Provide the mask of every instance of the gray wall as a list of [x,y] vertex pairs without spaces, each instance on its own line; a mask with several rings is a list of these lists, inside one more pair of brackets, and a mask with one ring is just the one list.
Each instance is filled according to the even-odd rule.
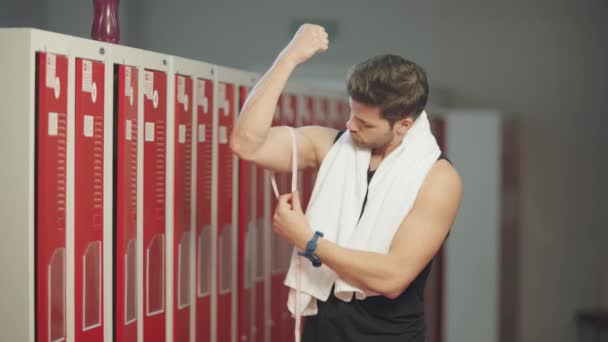
[[47,17],[46,8],[46,2],[35,0],[0,0],[0,5],[2,10],[0,10],[0,27],[40,27],[44,25]]
[[[481,106],[495,108],[521,118],[524,132],[523,181],[520,313],[521,341],[573,341],[575,336],[573,316],[576,309],[600,305],[602,280],[608,271],[608,230],[604,225],[608,220],[606,195],[608,187],[603,176],[608,171],[602,134],[607,126],[608,50],[606,43],[608,4],[605,0],[551,0],[523,1],[441,0],[329,1],[311,0],[302,2],[264,1],[249,2],[188,0],[163,1],[157,0],[123,0],[121,7],[122,42],[129,45],[235,67],[263,71],[289,39],[289,24],[292,19],[311,17],[338,21],[338,34],[329,51],[316,57],[298,71],[297,76],[342,86],[348,66],[368,56],[386,52],[399,53],[417,61],[427,69],[434,89],[433,102],[457,106]],[[92,13],[91,2],[26,0],[19,1],[3,1],[0,26],[34,26],[88,38]],[[7,8],[6,3],[19,4],[15,9]]]
[[[78,1],[60,0],[0,0],[0,27],[31,27],[90,39],[93,14],[93,0],[82,0]],[[123,0],[120,4],[120,9],[119,16],[121,35],[121,42],[129,44],[129,21],[128,17],[132,3]]]
[[445,310],[443,317],[445,332],[444,342],[477,341],[498,341],[499,331],[499,312],[500,250],[501,200],[500,189],[502,138],[502,119],[499,113],[490,111],[478,111],[474,113],[468,110],[446,112],[446,140],[449,157],[460,172],[465,189],[460,210],[445,247],[445,286],[444,290]]
[[[601,281],[608,271],[608,231],[604,226],[608,218],[605,193],[608,187],[601,175],[608,169],[600,138],[606,124],[608,60],[606,39],[608,2],[600,0],[574,1],[538,1],[420,0],[371,2],[367,1],[239,2],[237,11],[233,2],[183,0],[172,2],[152,0],[145,2],[137,38],[132,43],[146,49],[160,50],[216,63],[263,71],[289,39],[289,24],[292,19],[311,17],[324,20],[331,19],[338,21],[338,34],[329,51],[316,57],[303,67],[297,75],[341,85],[349,66],[370,55],[387,52],[403,54],[426,67],[435,90],[431,96],[435,102],[457,106],[479,106],[495,108],[522,118],[524,134],[522,220],[520,267],[520,341],[571,341],[575,339],[574,310],[597,306],[601,299]],[[174,20],[164,21],[164,15],[170,15]],[[480,282],[480,292],[487,285]]]

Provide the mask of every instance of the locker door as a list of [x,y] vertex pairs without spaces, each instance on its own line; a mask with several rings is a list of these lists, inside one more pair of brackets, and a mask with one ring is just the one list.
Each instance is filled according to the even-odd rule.
[[345,129],[346,123],[350,118],[350,106],[347,101],[341,100],[340,99],[338,107],[339,113],[336,124],[336,128],[341,129]]
[[191,217],[191,211],[192,129],[192,123],[193,83],[192,78],[181,75],[175,75],[175,100],[174,107],[175,111],[174,152],[174,201],[173,205],[174,247],[174,287],[174,309],[173,342],[189,342],[190,322],[190,250],[192,235],[190,227]]
[[103,299],[102,287],[103,281],[102,271],[103,267],[103,207],[104,169],[104,64],[100,62],[76,58],[75,120],[75,275],[75,304],[76,340],[103,341],[103,319],[102,315]]
[[[272,273],[271,280],[271,288],[274,295],[272,299],[271,308],[271,341],[275,342],[286,341],[293,338],[293,321],[286,307],[288,288],[283,284],[289,264],[291,253],[291,246],[281,238],[272,233],[272,247],[271,269]],[[295,127],[298,107],[297,102],[297,96],[292,94],[283,94],[282,98],[280,115],[278,119],[278,125],[284,125]],[[291,193],[291,176],[290,172],[276,175],[278,189],[280,194]],[[276,207],[276,199],[273,194],[271,210],[271,216]]]
[[143,339],[147,342],[156,342],[165,340],[165,238],[166,166],[166,135],[167,77],[164,72],[149,70],[144,70],[143,88],[144,132],[143,209],[144,213],[143,224],[143,265],[144,328]]
[[210,342],[210,336],[211,306],[210,301],[211,286],[212,252],[211,220],[212,168],[216,166],[213,161],[212,155],[213,113],[213,84],[212,80],[197,79],[197,95],[198,99],[197,116],[197,161],[196,218],[197,243],[196,291],[197,295],[196,306],[196,342]]
[[313,106],[314,110],[313,111],[313,116],[315,124],[320,125],[326,127],[338,128],[333,126],[330,122],[329,117],[329,102],[327,98],[323,97],[317,97],[312,100],[314,101]]
[[[303,96],[298,99],[298,112],[297,114],[300,119],[302,126],[314,125],[318,125],[321,123],[318,121],[317,113],[314,109],[314,98],[310,96]],[[307,208],[312,192],[316,170],[311,169],[307,169],[300,172],[302,173],[301,182],[298,183],[301,194],[301,202],[303,210]]]
[[65,244],[66,234],[66,209],[67,117],[68,59],[64,56],[41,52],[37,57],[37,73],[36,92],[37,96],[36,169],[36,239],[37,243],[36,284],[37,304],[36,321],[38,341],[61,341],[66,339],[66,258]]
[[114,216],[116,221],[114,225],[116,245],[115,250],[115,320],[116,342],[137,341],[137,259],[136,237],[137,231],[137,196],[138,110],[138,72],[136,67],[122,65],[116,65],[117,72],[115,82],[115,106],[114,110],[116,130],[114,134],[115,148],[115,172],[114,193],[115,199]]
[[266,240],[266,230],[271,228],[266,226],[265,213],[265,198],[269,190],[266,181],[266,172],[263,168],[255,167],[255,182],[256,186],[255,197],[255,225],[256,229],[255,236],[256,253],[255,258],[256,262],[255,269],[255,297],[256,301],[255,312],[255,325],[253,331],[253,342],[265,342],[265,329],[266,319],[265,312],[270,300],[265,294],[265,283],[270,280],[266,276],[266,271],[268,266],[265,261],[265,252],[269,247],[269,241]]
[[[256,169],[254,164],[247,162],[243,160],[239,160],[239,222],[238,245],[238,313],[237,336],[239,341],[252,341],[252,326],[254,325],[255,299],[255,291],[252,291],[253,276],[255,265],[255,255],[262,251],[254,250],[255,237],[255,217]],[[248,88],[244,86],[239,86],[239,104],[238,111],[240,111],[247,97]]]
[[235,117],[235,84],[219,83],[218,88],[218,140],[218,250],[218,299],[217,304],[218,342],[230,342],[233,334],[233,318],[234,314],[232,308],[234,291],[236,290],[233,281],[237,275],[233,265],[236,260],[236,224],[233,220],[234,208],[235,172],[234,168],[236,160],[228,144]]
[[[329,115],[329,100],[324,97],[317,97],[313,99],[314,104],[313,105],[314,109],[312,113],[313,120],[312,118],[313,125],[316,125],[325,127],[329,127],[327,123],[328,121],[327,119]],[[317,175],[319,170],[311,170],[311,176],[310,185],[311,187],[308,201],[310,202],[310,198],[314,189],[315,183],[317,180]]]
[[[280,281],[281,261],[280,257],[281,249],[281,238],[276,235],[272,229],[272,216],[277,205],[277,200],[273,191],[269,188],[270,194],[270,208],[268,208],[269,217],[267,230],[269,231],[268,235],[269,239],[265,239],[264,244],[264,248],[270,249],[270,263],[265,265],[269,271],[266,275],[269,288],[270,296],[266,297],[264,301],[268,313],[265,317],[265,321],[264,339],[261,341],[269,341],[273,342],[279,339],[279,331],[281,303],[278,295],[278,291],[282,282]],[[275,112],[272,121],[272,126],[279,126],[283,125],[283,113],[289,105],[289,95],[282,94],[279,98]],[[286,189],[283,181],[285,178],[283,174],[277,173],[275,176],[279,193],[283,193]],[[270,188],[270,180],[266,185]]]
[[346,122],[348,121],[349,109],[348,105],[344,106],[343,101],[337,99],[333,99],[328,101],[327,108],[328,122],[328,126],[333,127],[339,130],[343,130],[346,129]]
[[[280,341],[282,339],[280,326],[281,300],[279,292],[282,285],[281,272],[281,266],[280,261],[282,240],[273,232],[272,221],[272,216],[276,208],[277,202],[274,191],[270,197],[270,206],[269,210],[270,216],[269,225],[270,235],[270,241],[267,241],[270,249],[270,265],[267,266],[270,268],[270,296],[265,303],[270,306],[270,316],[267,321],[269,335],[268,340],[272,342]],[[273,117],[272,126],[280,126],[284,124],[283,119],[283,112],[290,109],[285,109],[289,104],[289,96],[285,93],[280,96],[278,103],[278,109]],[[280,194],[284,193],[286,188],[283,182],[285,178],[283,173],[275,173],[276,184]]]
[[[427,283],[424,290],[424,303],[425,319],[427,326],[427,334],[426,339],[430,342],[440,342],[444,339],[442,338],[443,330],[442,324],[444,269],[444,249],[443,245],[434,258],[432,267],[427,279]],[[435,117],[431,114],[429,114],[431,129],[443,153],[447,155],[446,147],[446,123],[443,118]]]
[[[291,316],[286,304],[288,299],[289,289],[283,283],[289,267],[293,247],[282,239],[280,259],[281,269],[280,295],[281,319],[281,336],[283,337],[282,341],[290,341],[294,339],[294,333],[295,321]],[[283,119],[286,125],[295,127],[300,114],[298,108],[298,97],[295,95],[291,95],[289,105],[290,111],[284,113],[284,118]],[[284,175],[284,192],[291,193],[291,181],[292,177],[298,177],[298,172],[293,176],[290,172]],[[297,182],[298,191],[302,192],[302,181]],[[308,111],[308,117],[310,117],[310,111]]]

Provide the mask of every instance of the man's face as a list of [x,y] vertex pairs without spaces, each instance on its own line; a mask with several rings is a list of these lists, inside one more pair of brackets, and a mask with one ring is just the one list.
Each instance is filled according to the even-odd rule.
[[345,127],[350,131],[354,143],[360,147],[374,149],[386,146],[393,140],[394,135],[393,130],[388,121],[382,118],[381,109],[377,107],[365,105],[349,98],[350,110],[350,118]]

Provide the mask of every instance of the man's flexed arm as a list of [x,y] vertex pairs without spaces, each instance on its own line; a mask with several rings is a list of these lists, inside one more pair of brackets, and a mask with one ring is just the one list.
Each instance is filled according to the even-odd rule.
[[[230,143],[232,149],[240,158],[252,161],[257,164],[274,170],[285,171],[290,169],[291,156],[290,151],[291,146],[290,137],[285,128],[271,128],[273,114],[277,105],[278,99],[295,67],[309,59],[316,53],[327,50],[328,46],[327,34],[323,28],[316,25],[306,24],[301,26],[290,42],[280,53],[270,68],[253,89],[248,97],[232,132]],[[313,145],[320,131],[322,135],[327,133],[329,140],[336,134],[325,129],[312,127],[305,129],[298,129],[296,134],[298,147],[298,163],[302,168],[311,166],[318,161],[317,148]]]

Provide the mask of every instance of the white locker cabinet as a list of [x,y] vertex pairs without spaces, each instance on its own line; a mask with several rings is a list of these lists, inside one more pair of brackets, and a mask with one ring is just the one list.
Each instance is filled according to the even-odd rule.
[[[3,281],[0,287],[3,318],[0,327],[1,340],[35,341],[36,335],[39,341],[73,341],[77,337],[98,341],[111,339],[111,288],[107,286],[112,279],[110,259],[112,218],[111,188],[112,180],[112,123],[109,81],[112,76],[108,63],[107,44],[31,29],[1,29],[0,38],[5,51],[0,58],[0,67],[5,76],[0,86],[0,99],[3,103],[2,126],[8,128],[2,138],[2,156],[7,166],[2,172],[1,216],[7,227],[1,250]],[[75,208],[81,208],[79,215],[75,215]]]
[[[241,161],[243,172],[239,174],[239,162],[229,149],[228,139],[240,109],[259,75],[244,71],[188,59],[29,28],[1,28],[0,71],[4,77],[0,83],[1,118],[0,153],[4,167],[0,168],[0,217],[4,225],[0,248],[0,341],[44,341],[233,342],[237,340],[270,341],[270,311],[271,239],[268,173]],[[341,99],[339,93],[295,86],[299,97]],[[293,324],[277,320],[275,324]]]

